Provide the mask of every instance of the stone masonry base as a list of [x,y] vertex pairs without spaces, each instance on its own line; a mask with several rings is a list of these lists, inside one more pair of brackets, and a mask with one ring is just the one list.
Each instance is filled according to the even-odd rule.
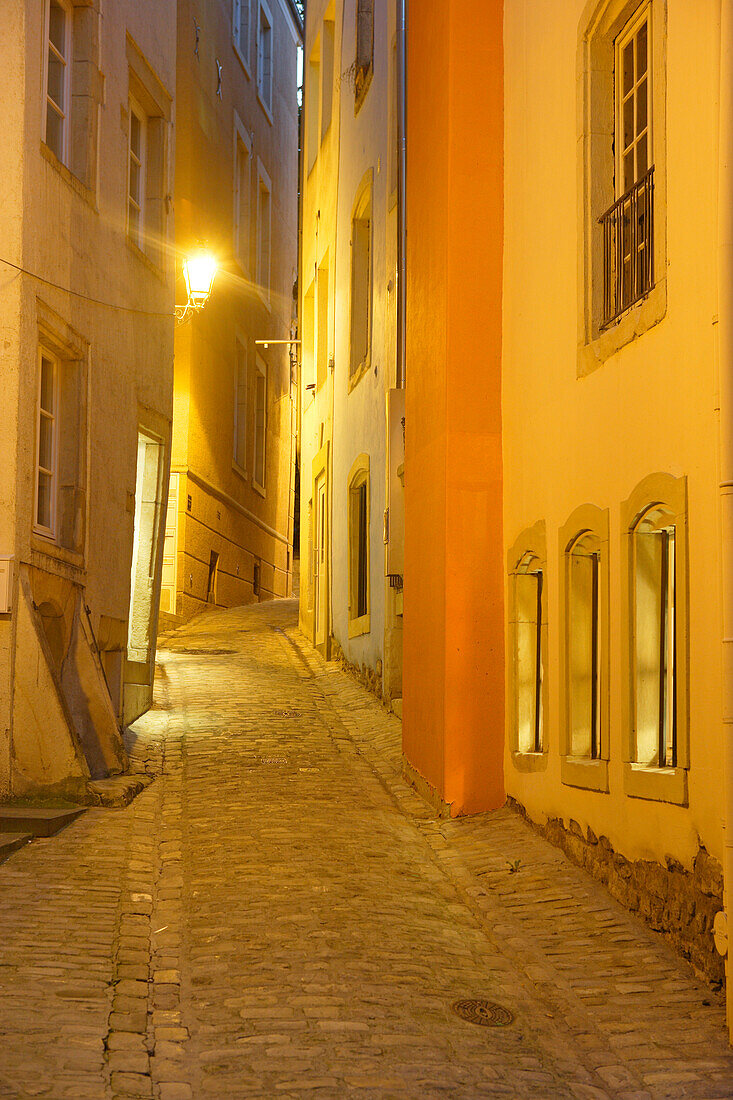
[[561,849],[575,864],[581,866],[602,883],[617,900],[629,910],[640,915],[656,931],[661,932],[684,957],[713,985],[720,986],[724,981],[724,961],[714,948],[713,923],[716,913],[723,908],[723,878],[721,864],[700,845],[690,872],[671,856],[667,857],[665,866],[650,860],[632,861],[615,851],[606,836],[597,837],[589,827],[584,835],[581,826],[571,819],[566,827],[562,819],[550,817],[544,825],[533,822],[522,805],[510,796],[506,802],[541,835]]

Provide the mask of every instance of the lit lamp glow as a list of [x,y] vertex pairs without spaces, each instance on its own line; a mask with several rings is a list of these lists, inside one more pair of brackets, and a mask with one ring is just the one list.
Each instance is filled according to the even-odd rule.
[[212,286],[217,270],[217,264],[215,259],[211,254],[204,252],[199,252],[186,258],[182,264],[187,296],[186,306],[176,307],[176,314],[179,320],[184,320],[191,312],[200,310],[205,306],[211,293]]

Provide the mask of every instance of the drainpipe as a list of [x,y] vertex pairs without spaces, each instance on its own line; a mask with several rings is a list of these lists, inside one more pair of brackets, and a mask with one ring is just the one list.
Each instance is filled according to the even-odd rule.
[[398,0],[397,55],[398,83],[398,109],[397,113],[398,145],[397,247],[397,284],[398,288],[397,311],[397,360],[396,383],[397,388],[404,388],[406,379],[406,239],[405,216],[406,180],[406,80],[407,58],[407,0]]
[[[724,916],[716,918],[716,946],[724,954],[728,940],[726,924],[733,905],[733,0],[721,0],[720,41],[720,76],[718,178],[718,306],[720,481],[723,637],[722,642],[722,703],[725,792],[724,826]],[[726,957],[726,990],[729,1037],[733,1042],[733,977],[729,951]]]

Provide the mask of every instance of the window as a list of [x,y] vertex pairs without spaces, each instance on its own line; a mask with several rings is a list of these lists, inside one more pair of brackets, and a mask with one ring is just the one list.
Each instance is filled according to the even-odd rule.
[[172,262],[167,243],[170,208],[170,196],[168,192],[168,137],[171,108],[171,100],[156,75],[128,36],[127,45],[128,75],[128,106],[127,211],[128,241],[145,253],[146,257],[160,268],[168,268]]
[[248,383],[247,352],[246,344],[238,338],[236,342],[236,359],[234,421],[234,438],[233,459],[235,464],[243,473],[246,469],[247,417],[247,387]]
[[317,40],[309,59],[306,89],[306,142],[308,171],[310,172],[314,165],[318,154],[320,74],[320,40]]
[[645,5],[618,37],[615,49],[615,179],[616,201],[601,217],[604,253],[604,303],[602,328],[611,324],[624,312],[648,293],[654,282],[653,253],[653,203],[654,171],[651,162],[651,82],[649,68],[649,7]]
[[510,722],[512,759],[518,770],[535,770],[546,766],[546,737],[545,728],[547,708],[546,661],[547,639],[547,601],[545,577],[546,541],[544,522],[540,522],[521,534],[509,551],[507,561],[509,576],[509,630]]
[[579,285],[581,324],[584,336],[579,346],[578,375],[594,370],[621,347],[660,321],[666,311],[666,168],[665,137],[666,53],[665,34],[667,0],[599,0],[586,24],[579,28],[578,51],[583,93],[578,100],[579,149],[583,186],[579,194],[579,238],[583,243],[583,278]]
[[570,756],[597,759],[600,749],[600,708],[599,629],[600,625],[599,604],[600,554],[592,539],[581,536],[573,546],[568,556],[569,576],[568,580],[569,636],[568,659],[569,668]]
[[316,281],[314,278],[303,297],[303,313],[301,331],[301,367],[304,395],[303,400],[306,401],[314,392],[316,387],[315,340],[315,295]]
[[38,407],[37,426],[35,529],[40,533],[53,538],[55,534],[57,491],[58,409],[58,360],[42,348],[39,353]]
[[687,717],[687,617],[686,480],[658,473],[644,480],[621,509],[628,547],[628,630],[623,632],[628,639],[628,745],[625,778],[626,792],[633,796],[685,803],[687,795],[686,769],[689,765]]
[[234,47],[245,69],[249,73],[250,13],[250,0],[232,0],[233,6],[233,14],[232,31]]
[[234,240],[235,254],[245,274],[250,272],[250,239],[251,148],[250,136],[235,111],[234,126]]
[[258,355],[255,380],[254,435],[253,485],[263,496],[265,489],[266,467],[266,442],[267,420],[266,404],[267,398],[267,367]]
[[635,693],[635,760],[639,763],[661,767],[674,767],[676,763],[676,641],[675,594],[676,588],[675,527],[666,513],[652,508],[636,524],[633,535],[634,625],[633,673]]
[[369,567],[369,552],[370,478],[369,474],[370,464],[369,456],[363,453],[355,461],[350,472],[348,482],[348,535],[349,557],[349,638],[370,632]]
[[544,670],[542,646],[543,615],[542,611],[544,575],[542,569],[534,566],[534,560],[530,558],[521,564],[514,578],[514,587],[516,634],[515,653],[517,691],[517,751],[525,753],[542,753],[543,735],[542,683]]
[[367,92],[373,73],[374,25],[374,13],[373,6],[374,0],[357,0],[356,17],[356,47],[355,70],[355,110],[358,110]]
[[317,325],[316,389],[320,389],[326,381],[328,368],[329,352],[329,266],[328,255],[323,260],[318,269],[317,294],[318,308]]
[[372,299],[371,245],[371,185],[369,184],[359,200],[352,217],[351,236],[351,306],[350,329],[350,376],[352,385],[356,383],[368,367],[370,347]]
[[57,317],[39,301],[36,306],[42,329],[38,347],[35,420],[35,493],[32,531],[73,554],[82,554],[84,549],[86,510],[86,427],[88,346],[69,328],[60,324]]
[[321,140],[322,142],[331,126],[333,98],[334,60],[335,38],[335,22],[326,18],[323,22],[322,37],[321,95]]
[[565,617],[560,654],[561,770],[563,783],[603,791],[608,789],[608,512],[588,504],[576,509],[560,533],[560,608]]
[[273,65],[272,18],[268,7],[260,0],[258,20],[257,49],[257,84],[259,99],[269,115],[272,110],[272,69]]
[[146,115],[132,100],[129,107],[128,175],[128,233],[131,240],[139,247],[143,247],[143,234],[145,214],[145,184],[146,164],[145,157],[146,135]]
[[258,169],[258,205],[257,228],[257,262],[256,279],[259,290],[264,300],[269,304],[270,294],[271,266],[271,181],[260,163]]
[[71,65],[72,15],[70,7],[61,0],[49,0],[47,11],[45,108],[44,141],[62,163],[67,163],[69,142],[69,111],[71,99],[70,88]]

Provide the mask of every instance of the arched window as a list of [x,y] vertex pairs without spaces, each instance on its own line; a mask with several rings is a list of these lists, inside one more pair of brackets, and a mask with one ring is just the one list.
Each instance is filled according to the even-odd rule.
[[369,455],[361,454],[352,465],[348,481],[348,536],[349,558],[349,638],[370,632],[369,540],[370,520],[370,496]]
[[546,558],[544,523],[539,523],[521,535],[509,552],[508,563],[510,587],[509,599],[510,617],[510,731],[512,755],[515,764],[521,771],[544,765],[546,750],[546,698],[547,606],[545,576]]
[[569,785],[607,791],[608,785],[608,513],[590,505],[585,505],[575,511],[560,532],[560,606],[564,619],[560,653],[561,671],[562,779]]
[[629,678],[625,785],[628,795],[685,803],[687,796],[686,770],[689,765],[687,708],[687,546],[686,479],[658,473],[645,479],[622,506],[622,521],[627,545],[626,592],[628,653],[626,666]]

